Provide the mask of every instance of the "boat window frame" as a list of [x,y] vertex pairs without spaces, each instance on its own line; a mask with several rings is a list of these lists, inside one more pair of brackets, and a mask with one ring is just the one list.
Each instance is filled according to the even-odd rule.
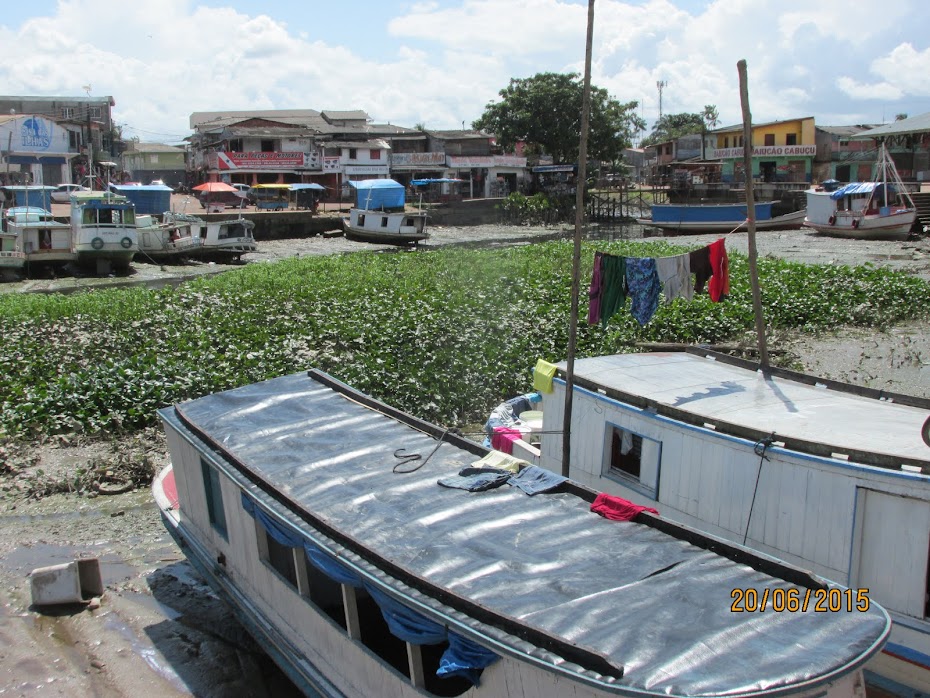
[[201,470],[209,524],[225,541],[229,542],[228,525],[220,478],[218,469],[201,457]]
[[[661,470],[662,441],[645,435],[631,428],[610,422],[605,422],[602,470],[601,476],[618,483],[654,501],[658,501]],[[632,436],[632,448],[639,452],[638,459],[638,472],[614,465],[615,434],[617,438],[617,444],[621,442],[624,431]],[[646,464],[645,473],[643,459],[644,454],[649,460]]]

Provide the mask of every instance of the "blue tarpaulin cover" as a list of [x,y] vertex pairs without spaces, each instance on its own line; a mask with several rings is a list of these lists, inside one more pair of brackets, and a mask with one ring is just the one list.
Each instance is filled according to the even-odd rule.
[[165,185],[120,185],[112,184],[111,188],[128,199],[135,205],[135,209],[138,214],[160,214],[170,210],[170,198],[173,190]]
[[[831,193],[831,199],[835,200],[839,200],[846,196],[860,194],[869,194],[885,185],[878,182],[853,182],[837,189]],[[893,196],[894,187],[889,184],[889,194]]]
[[370,180],[352,181],[348,182],[355,190],[355,204],[356,208],[372,210],[378,210],[394,208],[403,208],[405,203],[405,190],[403,185],[391,179],[368,179]]

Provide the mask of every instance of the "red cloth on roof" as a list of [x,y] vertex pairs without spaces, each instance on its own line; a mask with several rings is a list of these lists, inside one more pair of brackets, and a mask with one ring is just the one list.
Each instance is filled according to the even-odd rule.
[[656,509],[635,504],[622,498],[604,493],[599,493],[591,506],[590,510],[601,515],[610,520],[621,521],[630,521],[643,510],[659,516],[659,512]]
[[725,247],[725,240],[722,238],[709,245],[709,252],[710,262],[713,273],[708,283],[708,290],[710,297],[713,302],[719,302],[730,293],[729,282],[729,277],[728,258]]
[[513,454],[513,442],[522,439],[522,433],[517,429],[499,426],[494,428],[491,438],[491,445],[493,449],[509,454]]

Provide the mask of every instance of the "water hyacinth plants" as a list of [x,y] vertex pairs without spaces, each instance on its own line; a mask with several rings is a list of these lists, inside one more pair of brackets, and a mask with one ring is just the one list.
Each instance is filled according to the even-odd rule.
[[[0,363],[0,436],[13,437],[62,433],[124,433],[155,424],[157,408],[225,389],[316,366],[350,385],[423,418],[452,427],[481,422],[497,402],[530,389],[532,368],[537,359],[564,360],[568,342],[572,243],[562,240],[519,247],[474,250],[454,249],[402,254],[359,254],[289,260],[246,267],[170,289],[113,289],[63,296],[6,294],[0,297]],[[930,304],[930,286],[917,278],[873,267],[811,266],[764,258],[759,263],[766,321],[770,327],[822,330],[841,325],[884,326],[922,313]],[[604,327],[579,322],[578,356],[628,351],[638,342],[716,343],[743,335],[754,327],[746,257],[731,254],[731,297],[716,305],[704,296],[663,306],[644,328],[623,311]],[[613,254],[656,257],[682,252],[667,243],[601,242],[584,244],[581,314],[587,313],[586,290],[595,248]]]

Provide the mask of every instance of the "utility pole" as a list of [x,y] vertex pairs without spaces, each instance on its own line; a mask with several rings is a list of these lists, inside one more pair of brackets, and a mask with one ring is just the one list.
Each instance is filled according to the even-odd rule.
[[658,105],[658,116],[660,122],[662,117],[663,112],[662,101],[662,93],[664,88],[668,85],[667,81],[661,80],[663,81],[657,81],[656,85],[658,89],[658,94],[659,98]]

